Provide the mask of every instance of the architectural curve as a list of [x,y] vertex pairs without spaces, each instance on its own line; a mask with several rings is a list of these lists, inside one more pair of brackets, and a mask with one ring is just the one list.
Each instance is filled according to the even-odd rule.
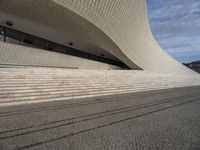
[[165,52],[160,47],[155,40],[152,34],[148,21],[146,4],[146,0],[125,0],[127,1],[115,0],[116,1],[110,0],[106,1],[102,0],[81,0],[78,2],[71,0],[67,1],[57,0],[52,0],[54,1],[78,14],[83,17],[90,21],[97,26],[109,36],[117,45],[129,59],[144,70],[156,71],[161,72],[184,73],[195,73],[187,68],[177,61],[172,58]]
[[172,58],[165,52],[160,47],[156,42],[151,32],[148,21],[146,4],[146,0],[128,0],[124,1],[118,0],[69,0],[65,1],[61,0],[23,0],[25,1],[16,0],[14,4],[12,0],[0,1],[1,12],[13,15],[38,24],[41,24],[50,28],[60,34],[67,34],[73,40],[78,42],[81,41],[91,46],[92,45],[97,48],[100,48],[112,54],[132,69],[140,69],[157,72],[164,72],[188,74],[193,74],[196,73],[187,68],[177,61]]

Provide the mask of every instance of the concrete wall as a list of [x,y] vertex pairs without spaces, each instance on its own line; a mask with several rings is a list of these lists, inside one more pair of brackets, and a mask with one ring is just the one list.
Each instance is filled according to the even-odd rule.
[[52,0],[57,3],[67,8],[88,20],[94,24],[110,37],[113,41],[126,56],[133,62],[138,66],[145,70],[158,71],[164,72],[185,73],[194,73],[180,63],[173,59],[161,49],[154,39],[151,32],[148,21],[147,14],[146,4],[146,0],[128,0],[124,1],[120,0],[78,0],[80,1],[69,0],[65,1],[61,0]]
[[115,69],[119,68],[119,67],[112,65],[87,59],[77,57],[59,53],[33,48],[18,45],[7,43],[0,42],[0,64],[3,65],[25,65],[36,66],[63,67],[70,68],[89,69]]

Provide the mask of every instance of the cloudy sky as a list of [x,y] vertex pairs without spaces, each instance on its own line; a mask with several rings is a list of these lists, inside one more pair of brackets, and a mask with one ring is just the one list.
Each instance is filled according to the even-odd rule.
[[182,62],[189,62],[197,60],[200,60],[200,0],[147,0],[149,18],[150,24],[153,34],[160,45],[165,50],[172,56],[176,59]]

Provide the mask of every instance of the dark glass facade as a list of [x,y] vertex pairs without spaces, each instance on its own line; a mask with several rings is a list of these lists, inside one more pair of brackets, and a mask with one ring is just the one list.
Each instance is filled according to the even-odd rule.
[[5,27],[0,26],[0,41],[4,41],[5,43]]
[[81,50],[73,49],[75,48],[65,46],[51,41],[38,37],[13,29],[4,26],[0,26],[0,41],[26,46],[31,47],[42,49],[50,51],[53,51],[70,55],[88,59],[106,63],[122,67],[123,68],[128,68],[124,63],[117,61],[109,59],[103,57],[104,55],[99,56],[92,54],[80,51]]

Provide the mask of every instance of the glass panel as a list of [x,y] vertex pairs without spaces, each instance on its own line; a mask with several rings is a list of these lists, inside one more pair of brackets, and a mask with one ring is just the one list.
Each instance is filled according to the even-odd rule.
[[62,45],[56,44],[56,46],[54,50],[54,51],[58,52],[63,53],[63,51],[64,47]]
[[4,41],[4,36],[5,32],[4,31],[4,27],[0,26],[0,41]]
[[45,41],[45,49],[52,51],[56,49],[56,44],[52,42],[48,41]]
[[20,36],[21,34],[21,43],[22,45],[31,47],[33,42],[33,36],[30,35],[25,33],[21,33]]
[[45,44],[45,40],[37,37],[34,37],[33,40],[32,47],[39,48],[43,49]]
[[[113,64],[117,63],[112,61],[113,60],[106,59],[104,58],[104,54],[100,54],[100,56],[93,55],[73,48],[55,43],[38,37],[28,34],[6,27],[0,26],[0,41],[3,41],[11,43],[20,44],[25,46],[38,48],[45,49],[50,51],[54,51],[67,54],[70,55],[94,60],[108,63]],[[73,43],[68,43],[71,45],[73,45]]]
[[21,43],[20,42],[19,39],[19,32],[8,28],[6,28],[6,42],[17,44]]

